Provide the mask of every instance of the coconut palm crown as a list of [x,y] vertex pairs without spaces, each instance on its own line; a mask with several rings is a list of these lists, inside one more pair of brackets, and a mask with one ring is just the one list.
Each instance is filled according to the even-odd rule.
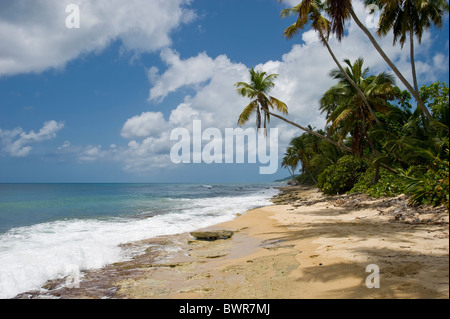
[[269,91],[275,86],[274,82],[278,75],[273,73],[269,75],[265,72],[259,71],[255,71],[253,67],[249,72],[250,74],[249,83],[243,82],[238,82],[235,84],[237,93],[240,95],[252,99],[249,105],[245,107],[238,120],[238,124],[241,126],[245,124],[253,113],[256,113],[256,124],[259,130],[262,126],[267,129],[267,123],[270,123],[270,108],[275,109],[284,114],[288,114],[288,110],[286,104],[272,96],[268,96]]

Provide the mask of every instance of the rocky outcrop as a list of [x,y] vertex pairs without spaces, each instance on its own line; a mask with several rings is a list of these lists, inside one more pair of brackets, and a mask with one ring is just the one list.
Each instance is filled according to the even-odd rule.
[[199,240],[210,240],[227,239],[232,237],[234,233],[233,231],[229,230],[211,230],[207,231],[199,231],[191,232],[190,234],[194,237]]

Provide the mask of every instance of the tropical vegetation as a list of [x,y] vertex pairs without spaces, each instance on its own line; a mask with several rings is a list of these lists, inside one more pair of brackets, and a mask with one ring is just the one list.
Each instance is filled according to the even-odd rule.
[[[378,5],[381,9],[380,23],[377,35],[381,37],[393,32],[394,45],[404,45],[409,38],[411,68],[413,84],[410,84],[378,44],[375,38],[356,16],[350,0],[302,0],[297,6],[282,11],[281,17],[296,16],[298,21],[286,28],[283,37],[292,38],[308,25],[316,31],[322,43],[327,49],[337,68],[330,71],[329,75],[337,83],[323,92],[319,108],[326,118],[327,124],[324,130],[317,130],[309,126],[303,126],[287,119],[288,109],[286,104],[267,94],[274,86],[277,75],[251,69],[249,83],[239,82],[235,85],[239,94],[252,100],[239,117],[238,124],[243,126],[250,118],[251,114],[256,113],[258,128],[264,127],[274,117],[303,130],[303,134],[292,139],[280,164],[300,183],[316,185],[326,194],[334,195],[349,192],[364,192],[371,196],[393,196],[401,193],[410,195],[410,204],[444,205],[449,208],[449,89],[447,83],[437,82],[418,87],[414,55],[415,38],[420,45],[424,31],[432,26],[441,27],[444,14],[449,11],[448,2],[439,0],[365,0],[366,5]],[[369,66],[364,65],[364,59],[338,61],[328,41],[332,34],[341,42],[345,33],[345,21],[353,19],[362,30],[393,72],[372,73]],[[407,90],[402,90],[394,83],[397,78]]]

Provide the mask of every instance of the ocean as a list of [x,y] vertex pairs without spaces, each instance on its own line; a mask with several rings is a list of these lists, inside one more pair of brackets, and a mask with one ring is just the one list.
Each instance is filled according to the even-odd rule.
[[222,184],[218,185],[186,184],[0,184],[0,299],[12,298],[21,293],[40,288],[47,280],[66,277],[75,267],[81,270],[98,269],[112,263],[129,260],[132,256],[143,252],[132,252],[123,250],[119,245],[163,235],[183,233],[234,219],[237,213],[244,213],[246,210],[271,204],[270,199],[279,191],[274,188],[280,184]]

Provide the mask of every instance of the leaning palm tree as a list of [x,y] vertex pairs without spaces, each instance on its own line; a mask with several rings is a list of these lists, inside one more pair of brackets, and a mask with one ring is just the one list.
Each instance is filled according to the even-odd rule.
[[318,183],[312,174],[311,163],[310,163],[312,156],[312,150],[309,143],[307,134],[304,134],[291,140],[290,144],[290,148],[292,148],[296,153],[297,158],[301,165],[302,174],[308,173],[314,183]]
[[341,41],[345,32],[345,23],[348,19],[352,18],[358,26],[365,34],[367,36],[374,47],[411,94],[417,102],[418,106],[429,120],[433,119],[417,91],[415,90],[382,49],[366,26],[361,22],[355,12],[354,12],[351,0],[326,0],[327,6],[327,11],[331,19],[331,30],[336,36],[339,41]]
[[275,109],[275,108],[283,114],[288,114],[288,110],[285,103],[273,97],[267,95],[270,90],[275,86],[274,81],[277,77],[276,73],[269,75],[265,72],[255,71],[253,68],[249,70],[250,76],[250,83],[238,82],[235,84],[237,93],[242,96],[250,98],[251,102],[245,107],[238,120],[238,125],[242,126],[247,123],[253,113],[256,113],[256,124],[258,129],[260,129],[262,123],[261,112],[263,112],[264,118],[264,128],[266,128],[266,119],[268,123],[272,116],[282,120],[287,123],[329,142],[350,153],[351,149],[332,140],[308,128],[302,126],[270,111],[270,108]]
[[[338,148],[314,135],[307,133],[305,133],[300,136],[293,138],[290,142],[282,162],[282,167],[287,168],[292,175],[290,170],[295,171],[300,164],[301,166],[301,172],[300,179],[304,182],[308,179],[315,184],[317,184],[317,179],[320,173],[327,167],[336,163],[337,161],[342,155]],[[323,136],[324,132],[321,130],[316,131]],[[307,126],[310,130],[314,130],[311,126]]]
[[248,97],[252,100],[248,106],[243,111],[239,117],[238,124],[241,126],[245,124],[253,113],[256,113],[257,127],[260,130],[263,121],[265,132],[266,130],[268,121],[270,124],[270,112],[269,108],[276,109],[286,115],[289,112],[285,103],[271,96],[266,95],[274,86],[274,80],[279,76],[276,74],[267,75],[267,72],[255,71],[253,67],[250,71],[250,83],[242,82],[238,82],[234,85],[237,87],[237,92],[244,97]]
[[286,168],[290,174],[294,179],[295,176],[295,171],[298,166],[299,162],[298,154],[297,154],[296,150],[292,147],[288,147],[284,155],[281,165],[282,168]]
[[449,11],[449,7],[446,1],[440,0],[426,0],[365,0],[365,4],[375,4],[383,8],[380,18],[379,28],[377,32],[378,36],[386,36],[389,32],[393,31],[393,43],[394,46],[398,40],[402,48],[409,36],[410,50],[410,58],[413,81],[415,91],[419,94],[419,89],[417,81],[414,52],[414,36],[416,36],[419,44],[421,44],[422,37],[425,30],[429,29],[433,24],[441,29],[444,12]]
[[339,131],[340,141],[342,142],[350,133],[352,136],[352,152],[361,157],[363,156],[363,147],[364,141],[367,141],[373,153],[377,153],[372,140],[368,134],[368,127],[372,126],[371,114],[352,85],[348,82],[347,77],[351,77],[356,84],[370,103],[379,113],[386,114],[388,110],[388,106],[386,101],[395,97],[393,76],[384,72],[374,76],[369,76],[369,68],[363,68],[364,59],[359,58],[353,64],[348,60],[344,60],[348,67],[345,70],[347,76],[343,75],[340,69],[336,69],[330,72],[330,76],[340,81],[339,83],[328,90],[322,99],[320,108],[322,112],[327,112],[328,123],[331,124],[329,134]]
[[[311,22],[311,26],[317,33],[322,43],[326,48],[334,61],[343,74],[347,75],[343,67],[336,57],[329,44],[330,29],[331,25],[330,21],[323,16],[322,13],[325,9],[325,2],[318,0],[303,0],[301,3],[294,7],[282,11],[281,16],[283,18],[294,15],[298,16],[297,21],[285,30],[283,36],[289,39],[293,38],[294,36],[310,22]],[[366,98],[354,81],[349,77],[347,76],[347,79],[353,86],[360,96],[367,108],[378,125],[381,125],[381,123],[375,114]]]

